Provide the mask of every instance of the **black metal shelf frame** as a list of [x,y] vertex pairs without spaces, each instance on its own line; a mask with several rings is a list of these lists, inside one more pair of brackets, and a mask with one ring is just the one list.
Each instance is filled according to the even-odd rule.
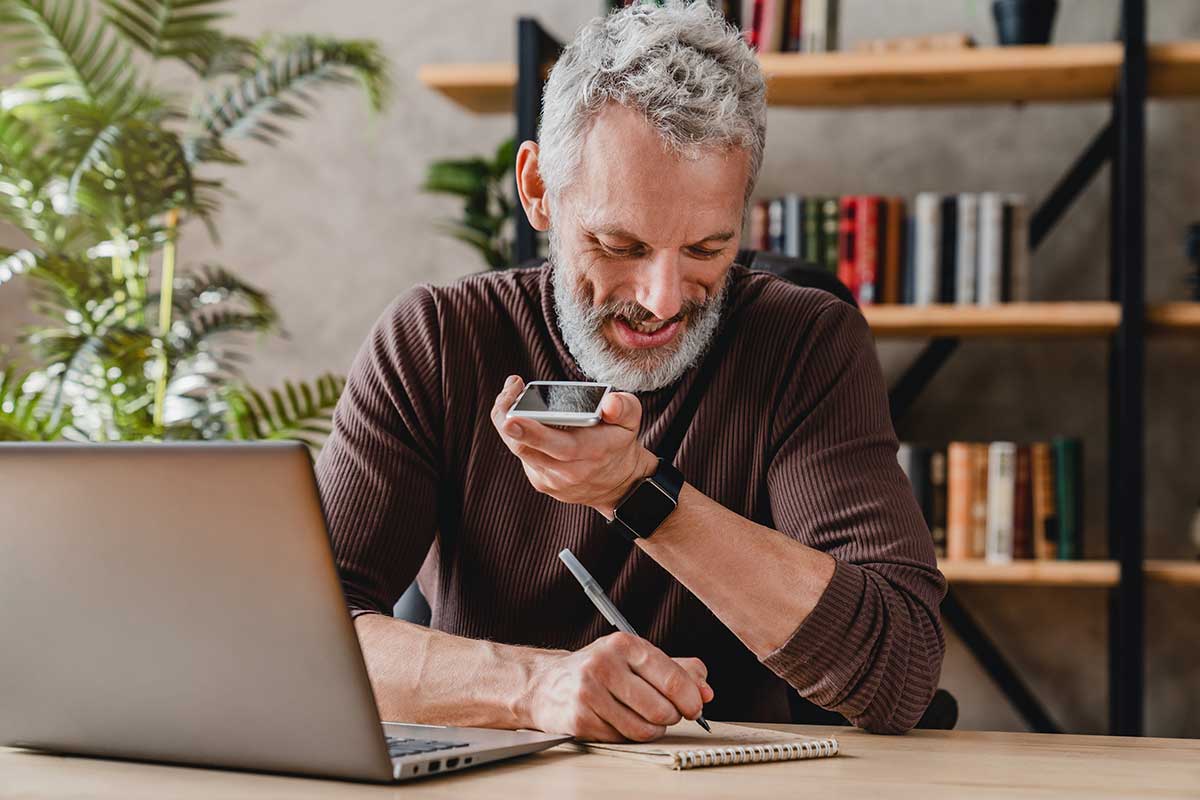
[[[1108,592],[1110,732],[1116,735],[1141,735],[1143,726],[1144,682],[1144,586],[1142,566],[1144,523],[1144,339],[1145,182],[1146,0],[1122,0],[1120,34],[1124,49],[1119,86],[1113,98],[1111,118],[1061,178],[1030,218],[1030,245],[1036,249],[1105,164],[1110,164],[1110,295],[1121,307],[1121,322],[1110,340],[1108,364],[1108,552],[1121,564],[1118,585]],[[951,588],[942,608],[943,617],[1030,727],[1039,732],[1058,732],[1059,727]],[[546,68],[557,58],[563,46],[533,18],[518,18],[517,141],[536,140]],[[890,391],[892,417],[898,424],[959,346],[959,338],[939,337],[931,340]],[[523,263],[538,256],[538,238],[518,203],[515,210],[515,263]]]

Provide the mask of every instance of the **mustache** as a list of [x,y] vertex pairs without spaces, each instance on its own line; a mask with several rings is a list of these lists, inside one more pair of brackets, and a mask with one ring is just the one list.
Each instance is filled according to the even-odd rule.
[[[634,301],[611,301],[591,308],[589,316],[597,322],[602,322],[617,318],[621,318],[636,324],[647,322],[658,319],[654,313]],[[682,321],[704,310],[712,302],[710,298],[703,301],[685,300],[679,312],[665,322],[668,324]]]

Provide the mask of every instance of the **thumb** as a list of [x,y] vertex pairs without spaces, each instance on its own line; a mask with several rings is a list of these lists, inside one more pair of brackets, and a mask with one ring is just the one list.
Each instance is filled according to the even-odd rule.
[[633,394],[622,392],[614,392],[605,397],[601,405],[601,418],[606,423],[621,426],[635,433],[639,430],[640,424],[641,406],[637,398]]

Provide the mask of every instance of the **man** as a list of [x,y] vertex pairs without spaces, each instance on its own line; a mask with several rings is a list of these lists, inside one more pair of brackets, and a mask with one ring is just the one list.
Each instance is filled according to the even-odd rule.
[[[547,79],[540,143],[522,143],[517,162],[519,197],[533,226],[550,233],[549,266],[473,276],[446,288],[417,287],[386,310],[356,360],[317,469],[338,565],[384,719],[547,730],[600,740],[650,740],[683,717],[744,720],[787,721],[793,692],[874,732],[903,732],[917,722],[935,690],[945,646],[936,611],[945,590],[927,530],[899,465],[882,377],[868,328],[857,310],[830,295],[733,265],[744,213],[761,164],[765,132],[765,84],[753,53],[705,4],[631,7],[585,26]],[[651,453],[697,380],[697,365],[718,335],[726,341],[674,463],[685,479],[676,508],[632,545],[608,521],[635,488],[668,474]],[[504,416],[523,388],[523,379],[598,380],[622,388],[602,405],[604,424],[584,429],[557,429]],[[610,632],[555,554],[570,546],[646,639]],[[437,565],[427,592],[434,612],[429,630],[387,616],[428,555]]]

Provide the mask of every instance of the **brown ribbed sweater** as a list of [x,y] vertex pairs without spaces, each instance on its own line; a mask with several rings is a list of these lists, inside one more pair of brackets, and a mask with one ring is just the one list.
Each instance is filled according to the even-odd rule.
[[[389,613],[433,546],[438,563],[436,585],[427,587],[434,628],[462,636],[539,647],[578,649],[611,630],[555,555],[569,546],[643,635],[670,655],[700,657],[716,696],[705,712],[716,720],[789,721],[788,688],[872,731],[901,732],[916,723],[935,690],[945,648],[937,609],[946,587],[935,563],[931,538],[897,459],[884,382],[868,327],[859,311],[826,293],[734,265],[722,335],[734,337],[696,412],[675,462],[690,484],[723,506],[837,557],[832,583],[788,643],[761,662],[700,602],[642,551],[605,529],[605,519],[589,508],[565,505],[534,490],[494,429],[488,413],[508,374],[543,380],[586,380],[560,337],[547,268],[478,274],[443,288],[419,286],[389,305],[358,354],[334,417],[334,429],[317,462],[318,480],[344,590],[352,610]],[[693,369],[674,386],[638,395],[643,407],[641,441],[653,450],[695,377]]]

